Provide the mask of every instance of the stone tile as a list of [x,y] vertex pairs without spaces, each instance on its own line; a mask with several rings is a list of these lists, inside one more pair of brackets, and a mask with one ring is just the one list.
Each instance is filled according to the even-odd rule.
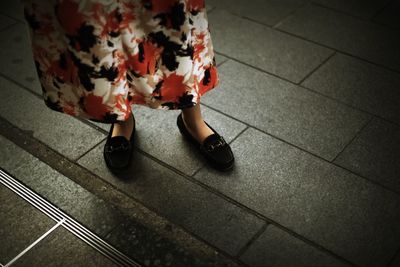
[[400,194],[400,182],[399,178],[400,168],[400,127],[390,123],[388,123],[378,119],[374,119],[346,149],[339,156],[334,162],[361,175],[377,182],[399,192]]
[[22,21],[24,20],[24,16],[22,0],[13,0],[11,1],[0,1],[0,13],[1,13],[19,20]]
[[122,215],[113,207],[104,201],[44,163],[5,138],[0,135],[0,155],[7,155],[7,159],[2,157],[0,161],[0,166],[14,176],[28,187],[86,226],[98,235],[103,236],[116,226],[120,224],[123,219]]
[[46,266],[77,266],[75,267],[119,266],[101,254],[61,226],[59,226],[52,232],[31,249],[14,263],[13,266],[39,266],[37,267]]
[[360,17],[366,19],[370,19],[391,0],[383,0],[379,1],[373,0],[337,0],[333,1],[327,0],[311,0],[314,2],[327,7],[350,14],[354,16]]
[[[144,151],[187,174],[191,175],[203,165],[207,163],[200,153],[195,153],[198,151],[193,151],[193,147],[189,145],[180,133],[176,123],[177,117],[181,111],[179,110],[157,110],[151,109],[145,106],[138,105],[134,105],[133,112],[135,115],[137,130],[136,146]],[[202,104],[201,109],[204,120],[208,123],[229,142],[241,132],[245,129],[245,125],[208,108]]]
[[0,183],[0,241],[0,262],[5,264],[15,257],[24,249],[52,227],[56,222],[31,205],[18,195]]
[[387,7],[383,9],[383,11],[378,14],[374,19],[374,21],[387,25],[394,28],[399,29],[400,27],[400,15],[399,17],[400,11],[400,1],[398,0],[393,0]]
[[369,116],[341,104],[280,79],[233,61],[228,61],[219,68],[220,76],[220,88],[203,96],[204,103],[251,125],[274,135],[329,160],[333,160],[336,156],[355,135],[360,128],[367,122]]
[[237,163],[231,175],[223,175],[207,167],[202,169],[194,176],[197,180],[214,188],[231,198],[260,213],[277,223],[295,232],[313,242],[360,266],[385,266],[397,250],[400,242],[400,214],[398,210],[400,203],[400,196],[373,184],[341,168],[335,166],[258,131],[250,127],[236,139],[231,145],[236,154]]
[[397,52],[400,45],[400,39],[397,32],[371,22],[360,20],[347,15],[324,8],[313,5],[307,5],[282,23],[278,28],[313,41],[336,49],[367,60],[396,70],[400,70],[400,53]]
[[[18,23],[0,32],[0,56],[2,59],[2,64],[0,64],[0,73],[6,76],[24,86],[30,90],[40,95],[42,94],[42,91],[36,71],[29,41],[28,28],[23,23]],[[10,2],[9,0],[4,2]]]
[[9,26],[15,23],[16,21],[8,17],[4,16],[0,14],[0,31]]
[[255,267],[263,267],[267,265],[269,266],[280,267],[294,266],[299,267],[307,267],[316,266],[333,267],[350,266],[333,257],[309,245],[301,240],[294,237],[272,225],[269,225],[266,230],[245,252],[240,258],[244,262],[250,266]]
[[254,1],[236,0],[233,5],[231,0],[210,0],[212,5],[219,9],[224,9],[234,14],[248,18],[259,22],[268,25],[273,25],[280,21],[303,4],[304,4],[305,0],[283,0],[279,1],[271,0],[252,0]]
[[60,153],[71,159],[75,159],[84,153],[102,140],[106,138],[104,134],[83,123],[69,115],[52,110],[46,106],[45,102],[31,93],[0,77],[0,115],[14,125],[23,130],[32,132],[33,137],[41,141]]
[[217,67],[219,66],[228,60],[229,60],[228,58],[220,54],[215,53],[216,63],[217,63]]
[[290,80],[294,82],[298,82],[314,69],[333,52],[331,50],[311,43],[273,29],[234,15],[225,10],[221,10],[217,8],[208,16],[210,29],[212,34],[213,46],[216,51],[233,58]]
[[209,4],[209,1],[208,1],[204,4],[206,4],[206,10],[207,12],[211,12],[214,7],[214,6]]
[[400,74],[396,73],[366,62],[338,53],[301,84],[304,86],[310,88],[323,94],[339,100],[353,106],[395,122],[400,123],[400,91],[397,89],[400,88]]
[[261,220],[223,199],[211,193],[202,187],[189,181],[150,159],[135,151],[131,168],[126,174],[118,177],[110,173],[104,163],[102,152],[104,141],[77,162],[119,189],[176,224],[181,226],[217,247],[233,255],[252,237],[263,224]]
[[123,223],[111,232],[107,237],[107,241],[126,255],[141,262],[146,266],[171,266],[175,267],[218,266],[226,266],[217,259],[204,258],[200,258],[193,254],[181,248],[176,244],[165,238],[155,233],[150,233],[141,226],[131,221],[129,222]]
[[400,267],[400,252],[398,252],[392,263],[391,262],[390,267]]

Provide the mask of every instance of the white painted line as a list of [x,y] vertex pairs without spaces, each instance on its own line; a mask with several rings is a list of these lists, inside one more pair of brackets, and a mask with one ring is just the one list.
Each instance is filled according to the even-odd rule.
[[52,219],[57,222],[61,220],[65,221],[62,226],[77,237],[96,250],[111,260],[119,266],[140,267],[141,265],[102,239],[68,215],[48,201],[43,198],[35,192],[25,186],[9,174],[0,167],[0,185],[2,184],[8,188]]
[[38,243],[53,231],[59,226],[65,222],[67,220],[63,219],[60,221],[45,233],[31,244],[21,252],[14,258],[3,267],[7,267],[9,266],[21,257]]

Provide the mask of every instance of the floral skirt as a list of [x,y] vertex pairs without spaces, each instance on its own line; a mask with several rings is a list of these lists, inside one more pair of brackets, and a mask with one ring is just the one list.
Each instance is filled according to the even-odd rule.
[[44,102],[50,109],[95,121],[107,123],[127,120],[132,112],[131,104],[140,104],[151,108],[171,110],[191,107],[198,103],[202,95],[216,86],[219,82],[204,0],[24,0],[25,18],[29,26],[29,35],[35,63],[42,89]]

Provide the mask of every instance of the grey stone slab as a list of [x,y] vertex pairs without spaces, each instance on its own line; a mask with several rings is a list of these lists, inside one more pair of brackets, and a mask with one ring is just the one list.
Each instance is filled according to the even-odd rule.
[[236,139],[231,146],[236,153],[236,166],[230,176],[222,175],[207,167],[199,171],[194,177],[199,181],[216,189],[224,194],[311,241],[360,266],[386,266],[397,250],[400,242],[400,196],[388,190],[382,188],[339,167],[333,165],[251,128],[249,128]]
[[[23,23],[18,23],[0,32],[0,56],[2,59],[2,64],[0,64],[0,73],[23,85],[30,90],[41,95],[42,91],[37,74],[29,41],[28,28]],[[8,0],[3,2],[9,2]]]
[[233,255],[252,237],[263,224],[261,220],[200,186],[187,180],[179,175],[135,151],[134,150],[132,166],[125,175],[117,177],[109,172],[103,161],[102,151],[105,141],[82,158],[77,162],[129,195],[138,200],[146,206],[155,211],[174,223],[181,226],[217,247]]
[[20,258],[14,262],[13,266],[18,266],[22,267],[27,266],[37,267],[48,266],[66,266],[87,267],[94,266],[92,267],[105,266],[119,266],[85,243],[70,232],[61,226],[59,226],[47,236]]
[[[134,105],[132,109],[135,116],[137,133],[136,146],[144,151],[187,174],[191,175],[202,166],[207,163],[200,153],[193,151],[193,147],[189,145],[180,133],[176,123],[177,117],[181,111],[179,110],[156,110],[140,105]],[[229,142],[241,132],[245,129],[245,125],[208,108],[202,104],[201,110],[204,120],[208,123]],[[215,90],[219,90],[217,87]]]
[[361,175],[377,182],[399,192],[400,194],[400,181],[399,177],[400,169],[400,127],[390,123],[388,123],[378,119],[374,119],[360,134],[339,156],[334,162]]
[[391,262],[390,267],[400,267],[400,252],[398,252],[392,263]]
[[219,9],[224,9],[234,14],[248,18],[259,22],[268,25],[273,25],[283,19],[288,15],[306,2],[305,0],[256,0],[250,1],[240,0],[236,0],[233,2],[229,0],[210,0],[212,5]]
[[31,93],[19,87],[10,81],[0,78],[0,115],[14,125],[23,130],[27,131],[31,131],[33,136],[55,150],[71,159],[75,159],[84,153],[102,140],[106,138],[104,134],[83,123],[69,115],[52,110],[46,106],[44,100],[39,98]]
[[394,0],[377,15],[374,19],[374,21],[387,25],[394,28],[399,29],[400,27],[400,15],[399,17],[400,11],[400,1],[398,0]]
[[272,225],[269,225],[266,230],[244,253],[240,258],[244,262],[250,266],[255,267],[273,266],[276,267],[288,267],[292,266],[301,267],[317,267],[321,266],[328,267],[338,267],[351,266],[342,262],[330,255],[324,253],[299,239],[296,238],[276,227]]
[[110,128],[111,130],[111,125],[110,123],[106,123],[96,122],[88,120],[87,122],[96,126],[104,130],[104,131],[109,132]]
[[254,22],[234,15],[225,10],[218,8],[209,14],[209,26],[212,34],[213,46],[216,51],[233,58],[290,80],[294,82],[298,82],[319,65],[325,59],[332,54],[331,50],[300,39]]
[[128,256],[141,262],[146,266],[152,267],[155,266],[192,267],[219,266],[230,266],[221,262],[217,259],[213,259],[206,257],[200,257],[180,247],[175,243],[155,233],[150,233],[141,226],[131,221],[126,221],[116,228],[106,237],[108,242],[124,253]]
[[215,53],[216,63],[217,63],[217,67],[219,66],[228,60],[229,60],[228,58],[220,54]]
[[0,13],[1,13],[19,20],[22,21],[24,20],[24,16],[22,0],[11,0],[9,1],[0,1]]
[[4,16],[0,14],[0,31],[9,26],[15,23],[16,21],[6,16]]
[[34,191],[71,216],[97,234],[103,236],[116,226],[119,225],[124,218],[115,208],[63,175],[19,147],[4,137],[0,136],[0,154],[8,157],[2,157],[0,161],[0,166],[27,186]]
[[314,2],[327,7],[340,11],[345,12],[354,16],[360,17],[366,19],[370,19],[391,0],[382,0],[378,1],[374,0],[337,0],[333,1],[329,0],[311,0]]
[[15,257],[24,249],[51,228],[56,222],[31,205],[18,195],[0,183],[0,241],[0,262],[5,264]]
[[400,88],[400,74],[354,58],[338,53],[301,84],[309,88],[353,106],[395,122],[400,123],[400,91],[397,89]]
[[211,12],[214,7],[214,6],[209,4],[209,1],[208,1],[204,4],[206,4],[206,10],[207,12]]
[[220,88],[203,96],[203,103],[267,132],[329,160],[333,160],[338,153],[346,146],[370,117],[367,115],[303,88],[299,87],[268,74],[255,70],[245,65],[232,61],[228,61],[219,68],[220,78]]
[[391,69],[400,70],[400,54],[398,48],[400,45],[400,38],[398,38],[398,32],[389,29],[378,24],[354,18],[345,14],[314,5],[308,5],[296,12],[279,26],[280,29],[316,42],[336,49],[378,64],[383,65]]

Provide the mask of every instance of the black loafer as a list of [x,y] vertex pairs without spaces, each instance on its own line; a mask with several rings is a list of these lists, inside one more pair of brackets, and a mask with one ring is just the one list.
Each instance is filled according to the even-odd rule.
[[120,173],[129,168],[131,162],[134,142],[134,139],[133,139],[136,128],[134,115],[132,113],[133,125],[133,130],[129,140],[128,140],[123,136],[117,136],[111,137],[113,131],[114,123],[112,123],[111,128],[108,134],[107,140],[105,145],[103,151],[104,158],[107,166],[111,171],[116,173]]
[[197,147],[200,152],[205,158],[211,166],[218,170],[222,171],[226,171],[232,169],[234,162],[234,156],[229,144],[225,142],[224,138],[215,131],[208,123],[204,121],[206,124],[214,133],[205,138],[202,144],[197,141],[189,132],[186,128],[183,120],[182,113],[180,113],[177,118],[177,125],[179,129],[181,134],[191,143]]

